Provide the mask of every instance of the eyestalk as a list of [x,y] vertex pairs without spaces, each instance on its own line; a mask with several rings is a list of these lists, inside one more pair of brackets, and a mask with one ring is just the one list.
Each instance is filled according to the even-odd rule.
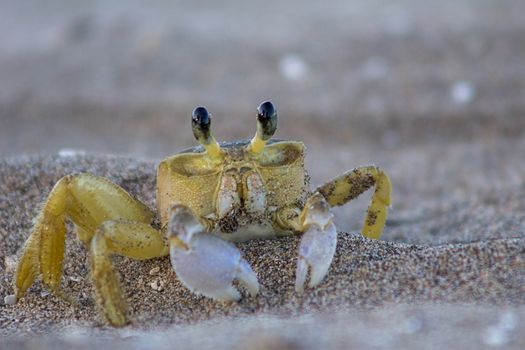
[[218,143],[213,136],[211,132],[211,115],[205,107],[200,106],[195,108],[192,113],[192,127],[193,133],[198,142],[205,148],[207,153],[212,157],[221,157],[222,152]]
[[278,119],[277,112],[273,104],[269,101],[264,101],[266,102],[261,103],[257,109],[257,127],[255,136],[253,137],[249,146],[249,151],[253,153],[257,154],[262,152],[267,142],[274,134],[277,128],[277,121]]

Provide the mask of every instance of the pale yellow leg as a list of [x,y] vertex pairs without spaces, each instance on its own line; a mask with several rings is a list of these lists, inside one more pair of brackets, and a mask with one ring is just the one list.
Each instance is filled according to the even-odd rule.
[[15,287],[17,299],[21,297],[32,284],[37,276],[41,276],[44,284],[53,291],[59,292],[66,233],[65,221],[68,217],[80,228],[79,236],[85,243],[89,243],[97,227],[105,221],[122,219],[135,221],[150,224],[154,214],[143,204],[132,197],[123,189],[104,178],[88,174],[68,175],[59,180],[52,190],[37,217],[31,233],[23,248],[21,257],[15,277]]
[[348,171],[325,184],[321,186],[317,189],[327,200],[331,206],[340,206],[357,197],[366,190],[375,185],[375,190],[365,218],[361,233],[366,237],[375,239],[379,239],[382,233],[387,217],[387,207],[390,206],[391,188],[391,184],[389,178],[380,168],[373,166],[364,166]]
[[67,178],[62,178],[53,188],[45,204],[37,218],[31,234],[24,245],[23,252],[17,268],[15,280],[16,293],[17,299],[22,296],[31,285],[36,277],[41,273],[43,283],[53,290],[58,290],[59,281],[62,269],[62,258],[64,250],[65,224],[65,203],[67,188]]
[[111,259],[113,253],[141,260],[163,256],[168,254],[168,248],[161,233],[145,223],[126,221],[109,221],[102,224],[91,241],[91,276],[95,290],[97,304],[109,322],[115,326],[123,326],[126,322],[126,298],[121,291],[117,274],[114,270]]

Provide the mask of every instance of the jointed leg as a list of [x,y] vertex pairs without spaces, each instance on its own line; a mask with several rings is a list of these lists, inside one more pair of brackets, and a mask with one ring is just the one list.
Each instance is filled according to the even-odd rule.
[[113,325],[118,326],[126,324],[126,299],[120,290],[118,277],[113,268],[111,254],[117,254],[141,260],[167,255],[168,251],[162,233],[145,223],[119,220],[120,221],[108,221],[102,224],[96,232],[91,242],[91,276],[95,289],[97,304],[108,320]]
[[387,217],[387,207],[390,206],[391,186],[389,178],[380,168],[373,166],[365,166],[348,171],[320,187],[316,190],[323,195],[331,206],[340,206],[357,197],[366,190],[375,185],[375,190],[365,218],[361,233],[366,237],[377,239],[381,236]]
[[79,228],[79,236],[85,243],[89,243],[96,230],[104,221],[124,219],[149,224],[153,217],[153,213],[143,204],[136,200],[120,187],[103,178],[87,174],[78,174],[64,177],[57,182],[37,217],[30,236],[25,244],[15,277],[16,298],[20,298],[31,285],[39,274],[44,284],[53,291],[58,292],[60,286],[66,231],[65,220],[69,217]]
[[25,243],[22,255],[18,265],[15,280],[15,287],[17,299],[22,296],[25,292],[32,284],[35,279],[40,273],[44,284],[52,290],[58,291],[59,287],[59,283],[62,270],[62,259],[64,250],[65,230],[65,204],[67,189],[67,178],[62,178],[54,187],[43,208],[37,217],[31,234]]
[[284,228],[303,233],[299,248],[299,253],[296,276],[295,291],[302,292],[310,268],[311,272],[309,286],[313,287],[321,281],[327,273],[335,252],[337,233],[329,207],[342,205],[355,198],[375,184],[375,189],[361,233],[366,237],[378,239],[382,232],[387,217],[387,207],[390,203],[391,184],[386,174],[378,168],[372,166],[358,168],[345,173],[317,189],[315,193],[308,199],[300,215],[292,215],[295,211],[285,210],[278,214],[276,222]]

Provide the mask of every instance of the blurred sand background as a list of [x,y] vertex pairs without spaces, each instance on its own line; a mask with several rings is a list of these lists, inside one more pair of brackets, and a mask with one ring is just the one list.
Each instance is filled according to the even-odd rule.
[[[392,178],[394,206],[383,239],[403,246],[413,244],[430,249],[457,249],[465,244],[511,244],[515,250],[504,250],[516,265],[508,271],[514,290],[491,297],[469,298],[468,293],[450,302],[447,298],[423,298],[421,306],[408,297],[388,299],[394,303],[371,311],[363,322],[361,311],[349,311],[324,322],[338,330],[341,342],[329,343],[330,335],[319,333],[320,345],[340,346],[352,338],[354,345],[381,348],[392,346],[421,346],[411,332],[407,342],[368,342],[363,332],[377,323],[382,332],[397,340],[396,324],[410,321],[413,313],[427,315],[433,332],[438,328],[452,339],[471,339],[463,348],[493,345],[483,334],[509,317],[514,320],[514,335],[497,344],[519,348],[525,324],[524,258],[525,216],[525,4],[522,0],[368,1],[288,2],[268,1],[89,1],[79,2],[26,0],[0,2],[0,157],[2,158],[2,218],[24,211],[28,215],[0,224],[0,258],[13,256],[26,238],[31,215],[52,185],[66,171],[89,170],[112,178],[152,205],[154,199],[144,191],[153,189],[154,161],[194,144],[189,121],[192,107],[205,104],[214,115],[215,137],[226,140],[251,137],[255,129],[254,110],[263,99],[274,101],[281,116],[276,137],[305,140],[308,147],[307,164],[315,185],[355,166],[372,163],[382,166]],[[302,316],[291,321],[248,319],[245,331],[266,325],[268,334],[278,334],[277,342],[302,332],[311,334],[316,319]],[[358,231],[367,203],[367,197],[336,211],[338,227],[345,232]],[[197,334],[241,326],[230,319],[216,330],[203,325],[170,331],[198,348]],[[24,310],[0,305],[0,321],[9,336],[27,330],[13,319]],[[65,155],[75,153],[128,156],[147,163],[102,157],[93,164],[81,157],[65,160],[59,157],[23,158],[27,155]],[[2,293],[10,291],[8,264],[1,261]],[[40,333],[76,321],[61,317],[56,323],[32,330]],[[5,345],[32,347],[30,340]],[[134,188],[129,181],[146,181],[144,187]],[[126,333],[111,333],[110,337],[126,340]],[[434,344],[449,344],[433,333]],[[278,345],[303,347],[302,341]],[[455,326],[443,325],[448,318],[455,320]],[[46,305],[37,304],[42,316]],[[128,175],[135,170],[144,177]],[[351,330],[340,325],[351,322]],[[429,302],[446,302],[439,307]]]

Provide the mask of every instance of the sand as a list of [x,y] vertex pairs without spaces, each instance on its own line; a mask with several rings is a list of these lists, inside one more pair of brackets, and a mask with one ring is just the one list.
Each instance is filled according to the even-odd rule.
[[[149,342],[165,349],[184,338],[184,348],[225,348],[257,345],[261,348],[315,348],[323,346],[345,347],[350,344],[376,347],[405,346],[417,347],[425,337],[432,337],[436,344],[451,344],[455,338],[469,348],[495,343],[518,347],[524,345],[525,313],[525,239],[523,235],[514,237],[490,237],[490,227],[486,227],[481,240],[441,245],[438,240],[417,244],[367,240],[356,233],[340,232],[336,254],[329,274],[319,287],[299,295],[294,292],[293,287],[298,239],[292,237],[275,240],[251,241],[238,245],[258,276],[263,289],[257,297],[251,297],[243,290],[243,299],[238,303],[217,302],[193,295],[181,285],[166,258],[140,262],[118,257],[115,261],[127,293],[132,323],[124,329],[116,330],[106,327],[95,309],[89,277],[86,250],[73,234],[68,235],[63,287],[78,303],[71,305],[48,293],[37,282],[17,305],[0,305],[1,347],[42,347],[52,348],[95,341],[103,345],[140,348]],[[26,237],[39,204],[57,179],[67,173],[87,171],[109,178],[154,208],[155,162],[104,156],[67,156],[21,157],[0,162],[0,244],[0,297],[12,293],[13,264],[18,250]],[[424,223],[404,223],[393,211],[390,221],[398,223],[385,233],[386,239],[405,227],[415,230],[424,229]],[[515,224],[515,218],[500,217],[501,224]],[[439,330],[450,332],[455,336],[441,339]],[[497,209],[505,208],[506,201],[489,204]],[[35,339],[26,335],[45,335]],[[517,195],[523,198],[522,188]]]
[[[72,5],[64,0],[0,1],[0,280],[0,349],[142,349],[154,346],[163,349],[299,349],[338,348],[463,349],[525,348],[525,69],[524,1],[422,0],[304,2],[298,1],[220,2],[126,2],[95,0]],[[305,141],[308,148],[306,161],[314,186],[357,165],[376,164],[386,170],[393,182],[393,206],[381,241],[364,240],[358,234],[370,193],[335,211],[340,238],[334,262],[323,284],[299,297],[293,290],[297,238],[252,242],[238,245],[259,277],[263,289],[255,299],[245,294],[239,303],[221,303],[194,296],[181,286],[167,259],[138,262],[115,257],[130,306],[131,326],[116,330],[106,326],[95,310],[85,248],[69,232],[63,286],[78,302],[73,306],[46,292],[38,281],[17,305],[3,305],[4,297],[12,293],[13,265],[41,203],[60,176],[83,170],[108,177],[154,208],[155,166],[159,159],[194,144],[189,120],[193,106],[204,104],[214,114],[213,129],[218,140],[228,141],[253,136],[255,107],[264,99],[272,99],[280,114],[276,137]],[[131,158],[108,156],[123,153]]]

